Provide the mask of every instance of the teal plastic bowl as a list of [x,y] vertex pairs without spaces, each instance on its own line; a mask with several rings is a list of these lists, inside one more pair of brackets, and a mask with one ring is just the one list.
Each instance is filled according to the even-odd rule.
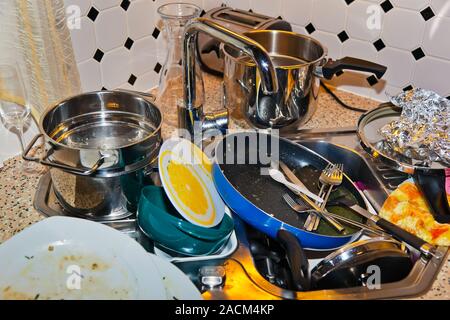
[[163,250],[189,256],[196,256],[212,254],[219,250],[226,242],[229,238],[234,228],[234,224],[232,218],[226,213],[223,219],[217,226],[210,228],[201,227],[193,224],[181,217],[168,199],[163,188],[156,186],[147,186],[142,189],[138,207],[137,217],[139,226],[143,233],[155,242],[155,245]]

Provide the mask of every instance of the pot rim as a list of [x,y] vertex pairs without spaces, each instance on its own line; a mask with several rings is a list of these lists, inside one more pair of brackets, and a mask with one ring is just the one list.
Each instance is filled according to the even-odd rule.
[[[322,55],[318,58],[312,61],[294,65],[284,66],[276,66],[275,69],[296,69],[324,61],[328,54],[328,50],[326,46],[324,46],[321,42],[314,38],[291,31],[275,30],[256,30],[247,32],[243,33],[243,35],[248,37],[250,35],[260,33],[279,33],[288,35],[308,40],[313,42],[323,49]],[[222,50],[226,56],[234,61],[235,63],[248,66],[255,66],[254,61],[248,62],[244,62],[240,61],[229,53],[226,49],[226,44],[222,43],[221,46]],[[249,38],[251,39],[259,44],[260,43],[250,37]],[[272,53],[268,52],[270,58],[271,54]]]
[[94,91],[78,94],[73,95],[58,102],[50,106],[44,111],[40,117],[39,122],[39,131],[43,134],[45,141],[62,148],[81,151],[87,149],[92,150],[96,150],[93,149],[78,147],[69,146],[56,141],[56,140],[49,136],[47,132],[44,130],[43,125],[44,120],[48,115],[48,114],[54,110],[60,105],[77,97],[87,95],[100,94],[116,94],[127,95],[135,97],[143,100],[153,106],[157,111],[160,117],[159,123],[155,130],[145,137],[137,141],[118,147],[120,148],[105,149],[108,150],[118,150],[126,148],[135,145],[139,144],[161,133],[164,118],[163,114],[159,108],[155,103],[148,100],[143,96],[136,93],[136,94],[129,92],[110,90],[101,90],[97,91]]

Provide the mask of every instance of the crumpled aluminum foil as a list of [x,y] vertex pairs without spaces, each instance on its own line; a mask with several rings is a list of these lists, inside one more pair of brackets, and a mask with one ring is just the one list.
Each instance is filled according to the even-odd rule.
[[416,88],[392,97],[391,102],[402,109],[400,118],[382,127],[379,132],[384,139],[385,147],[389,147],[394,151],[407,157],[407,158],[419,160],[428,165],[433,162],[441,162],[450,167],[450,101],[440,96],[435,92],[423,89]]

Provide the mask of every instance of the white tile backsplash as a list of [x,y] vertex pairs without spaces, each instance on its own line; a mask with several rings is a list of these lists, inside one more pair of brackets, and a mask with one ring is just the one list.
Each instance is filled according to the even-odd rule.
[[[277,17],[281,15],[282,14],[281,1],[265,0],[253,0],[251,1],[252,9],[255,13],[256,12],[266,15]],[[301,12],[297,11],[295,11],[299,14]]]
[[349,56],[357,57],[361,59],[365,59],[371,61],[376,61],[377,57],[377,52],[373,44],[365,41],[354,39],[350,39],[345,41],[342,47],[342,57]]
[[430,0],[391,0],[392,4],[396,7],[400,7],[402,8],[418,10],[423,9],[430,4]]
[[102,87],[102,82],[100,64],[92,58],[77,64],[78,66],[82,88],[83,92],[95,91]]
[[[315,27],[320,30],[329,32],[338,33],[345,29],[346,20],[347,14],[347,6],[343,0],[314,0],[312,10],[312,22]],[[301,14],[301,11],[298,11],[298,14]]]
[[91,7],[92,3],[91,0],[64,0],[64,5],[65,3],[66,8],[73,5],[77,6],[80,8],[80,12],[82,16],[85,16]]
[[446,18],[436,17],[432,23],[427,24],[425,31],[425,34],[423,42],[423,49],[427,54],[446,59],[450,58],[450,18]]
[[70,31],[73,44],[73,47],[76,61],[79,62],[87,60],[93,57],[94,53],[97,48],[97,44],[95,36],[94,24],[89,18],[85,17],[81,17],[80,22],[80,29],[74,29]]
[[430,88],[438,92],[442,95],[446,96],[450,96],[450,83],[448,80],[450,73],[450,61],[431,57],[425,57],[416,63],[415,71],[412,83],[414,86],[421,87]]
[[412,50],[420,46],[422,40],[425,27],[425,22],[421,15],[414,11],[400,8],[394,8],[386,14],[384,21],[382,34],[382,38],[386,45],[389,46],[408,50]]
[[450,1],[446,0],[432,0],[431,2],[431,6],[436,14],[439,16],[446,17],[450,17]]
[[121,2],[121,0],[92,0],[92,4],[99,10],[103,10],[114,7],[118,6]]
[[140,39],[140,38],[151,35],[155,26],[155,20],[154,16],[156,13],[156,9],[153,1],[143,0],[137,0],[133,2],[128,10],[128,24],[129,36],[134,40]]
[[117,87],[122,84],[127,82],[131,74],[131,55],[129,50],[123,47],[120,47],[106,53],[103,58],[101,62],[101,67],[102,79],[104,86],[108,89],[113,89]]
[[127,16],[125,11],[120,7],[114,7],[103,11],[101,11],[95,21],[95,27],[97,43],[99,48],[105,52],[113,49],[123,45],[126,41],[128,32],[127,29]]
[[294,0],[285,0],[283,4],[283,10],[282,17],[286,20],[293,24],[301,26],[305,26],[311,22],[312,9],[313,5],[313,0],[306,0],[302,1]]
[[[450,0],[444,0],[267,0],[184,0],[198,5],[207,10],[223,4],[244,10],[248,10],[276,17],[280,15],[292,24],[295,32],[306,34],[319,40],[329,49],[329,57],[336,58],[352,56],[385,64],[389,68],[383,80],[372,86],[366,80],[369,75],[350,72],[334,78],[330,83],[342,89],[381,100],[387,99],[385,93],[394,94],[411,85],[432,89],[445,96],[450,96],[450,85],[448,78],[450,71],[450,43],[448,36],[450,29]],[[154,30],[159,27],[157,9],[162,4],[175,1],[165,0],[65,0],[66,5],[79,5],[82,16],[81,30],[71,31],[75,53],[83,84],[83,91],[105,88],[126,87],[138,90],[146,90],[158,84],[159,74],[154,70],[157,64],[163,64],[166,51],[163,35]],[[92,22],[90,11],[93,6],[99,13]],[[344,31],[350,38],[342,40],[336,35]],[[128,82],[132,73],[136,78],[133,84]],[[375,40],[382,45],[377,50],[374,45]],[[124,45],[129,37],[128,48]]]
[[391,85],[403,88],[409,84],[414,66],[415,60],[411,53],[407,51],[399,49],[389,47],[384,49],[380,52],[378,57],[377,62],[386,66],[387,66],[387,71],[384,77],[387,83]]
[[[379,38],[381,33],[381,28],[372,27],[368,28],[367,25],[368,21],[367,17],[368,13],[368,10],[373,10],[369,7],[373,6],[373,3],[366,1],[357,1],[348,8],[347,27],[347,32],[351,39],[352,38],[373,42]],[[382,24],[384,16],[380,14],[380,20],[375,22]],[[375,10],[381,10],[380,8]]]
[[336,34],[327,32],[325,31],[320,31],[320,30],[314,32],[314,38],[315,38],[321,42],[328,50],[328,56],[329,56],[336,59],[341,57],[341,53],[342,45],[339,39]]

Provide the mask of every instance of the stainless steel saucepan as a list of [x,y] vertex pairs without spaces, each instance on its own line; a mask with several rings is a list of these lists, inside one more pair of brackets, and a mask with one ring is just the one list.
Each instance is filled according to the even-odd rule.
[[253,126],[257,128],[271,128],[299,127],[311,117],[315,110],[317,102],[320,84],[320,78],[331,79],[336,73],[346,69],[368,72],[373,73],[380,79],[386,71],[386,67],[375,63],[359,59],[347,57],[335,61],[327,59],[327,49],[318,41],[310,37],[287,31],[269,30],[258,30],[244,33],[244,35],[259,44],[268,52],[276,71],[279,91],[273,96],[264,95],[261,86],[261,80],[254,62],[245,54],[236,48],[226,44],[222,45],[225,56],[224,85],[224,103],[233,118],[246,120]]
[[[63,207],[73,214],[97,220],[111,220],[123,218],[131,214],[135,209],[140,191],[146,180],[145,170],[156,159],[161,142],[161,131],[162,115],[159,109],[144,95],[120,91],[99,91],[74,96],[50,108],[42,115],[39,127],[41,133],[34,138],[22,155],[25,160],[38,162],[50,168],[54,191]],[[31,148],[40,138],[44,138],[46,145],[46,154],[41,158],[32,157],[28,155]]]

